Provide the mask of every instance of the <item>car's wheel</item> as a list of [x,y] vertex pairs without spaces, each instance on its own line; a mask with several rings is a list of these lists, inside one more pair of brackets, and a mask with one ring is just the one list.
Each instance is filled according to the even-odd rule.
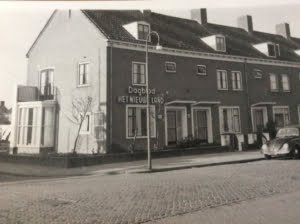
[[296,147],[293,152],[293,158],[295,159],[299,159],[300,157],[299,153],[300,153],[299,147]]
[[271,158],[271,156],[266,154],[264,154],[265,159],[270,160]]

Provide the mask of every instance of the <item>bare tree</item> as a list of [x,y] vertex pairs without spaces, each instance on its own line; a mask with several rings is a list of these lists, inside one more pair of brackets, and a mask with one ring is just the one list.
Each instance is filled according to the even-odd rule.
[[91,111],[93,99],[89,96],[87,97],[77,97],[72,100],[72,113],[74,120],[75,118],[76,123],[78,126],[77,134],[75,139],[72,153],[75,154],[76,152],[78,142],[80,134],[81,129],[87,114],[87,113]]

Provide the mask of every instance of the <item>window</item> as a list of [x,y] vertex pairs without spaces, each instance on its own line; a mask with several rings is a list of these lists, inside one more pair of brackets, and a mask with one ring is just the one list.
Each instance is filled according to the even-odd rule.
[[146,24],[138,24],[138,39],[142,40],[146,40],[150,30],[150,26]]
[[227,72],[224,70],[217,70],[217,81],[218,89],[221,90],[227,90],[228,88],[227,76]]
[[262,77],[263,75],[261,70],[257,69],[255,69],[254,72],[254,78],[257,79],[262,79]]
[[176,63],[174,62],[165,62],[165,68],[166,72],[168,72],[175,73],[176,71]]
[[216,49],[217,51],[221,51],[225,52],[226,50],[225,37],[223,36],[216,36]]
[[135,85],[145,85],[146,83],[146,78],[145,63],[135,62],[133,62],[132,65],[132,84]]
[[288,92],[290,91],[290,86],[289,79],[288,75],[284,74],[282,76],[281,74],[281,79],[283,91]]
[[[52,147],[54,144],[54,135],[55,113],[55,109],[53,106],[49,106],[43,107],[41,105],[37,106],[20,107],[18,110],[18,119],[17,123],[18,127],[17,132],[17,142],[18,146],[37,146]],[[41,112],[41,117],[40,115]]]
[[290,123],[289,108],[286,106],[274,106],[273,109],[273,118],[275,122],[276,126],[277,127],[283,127],[289,124]]
[[81,131],[80,129],[80,134],[90,134],[91,128],[91,113],[87,112],[89,113],[86,113],[86,115],[82,124]]
[[235,90],[242,90],[241,72],[237,71],[232,71],[231,76],[232,74],[232,89]]
[[270,44],[267,45],[268,49],[269,56],[272,57],[276,57],[276,54],[275,45],[270,43]]
[[[127,138],[142,137],[147,137],[147,107],[145,106],[129,106],[126,108],[127,120]],[[155,125],[155,110],[154,106],[150,106],[150,125],[151,137],[155,137],[156,130]]]
[[197,74],[200,75],[207,75],[206,72],[206,66],[204,65],[197,65]]
[[221,132],[226,133],[239,133],[241,129],[240,124],[240,115],[239,108],[237,107],[228,107],[224,108],[220,108],[220,120],[221,126],[220,124],[221,130]]
[[300,106],[299,104],[297,108],[298,110],[298,119],[300,125]]
[[277,56],[280,56],[280,45],[278,44],[276,44],[276,52]]
[[79,66],[79,71],[78,86],[84,86],[88,85],[88,81],[89,67],[89,63],[80,63]]
[[54,70],[52,69],[45,69],[40,72],[40,90],[41,98],[44,99],[52,99],[52,98],[54,94],[53,77]]
[[271,91],[278,91],[278,86],[277,75],[273,74],[270,74],[270,87]]

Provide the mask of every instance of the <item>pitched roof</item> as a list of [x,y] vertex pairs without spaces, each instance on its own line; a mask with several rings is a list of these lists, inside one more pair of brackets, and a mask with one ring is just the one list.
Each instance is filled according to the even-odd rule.
[[[132,22],[141,21],[145,21],[151,24],[151,29],[157,31],[160,36],[160,42],[162,46],[172,48],[212,53],[216,53],[213,49],[206,45],[201,39],[203,37],[219,34],[225,35],[227,52],[217,52],[220,54],[224,54],[260,58],[270,58],[257,50],[251,45],[266,42],[273,42],[280,45],[280,56],[273,59],[276,60],[295,61],[300,63],[300,56],[294,53],[294,50],[300,49],[300,38],[293,38],[287,39],[279,35],[255,31],[250,33],[240,28],[221,25],[209,23],[205,24],[200,24],[193,20],[185,19],[161,14],[148,11],[143,12],[136,10],[81,10],[109,39],[137,43],[144,43],[144,41],[137,40],[122,26]],[[155,41],[153,37],[153,42]]]

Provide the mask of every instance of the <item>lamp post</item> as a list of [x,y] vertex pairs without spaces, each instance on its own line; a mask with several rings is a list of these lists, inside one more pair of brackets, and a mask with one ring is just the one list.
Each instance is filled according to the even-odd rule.
[[148,67],[148,62],[149,64],[148,57],[148,42],[151,35],[151,34],[155,34],[156,35],[158,40],[157,43],[156,48],[157,50],[161,50],[162,48],[159,44],[160,39],[159,34],[155,31],[150,31],[147,36],[146,41],[146,88],[147,106],[147,146],[148,170],[152,170],[151,151],[151,140],[150,142],[151,137],[150,120],[150,115],[149,90],[149,86]]

